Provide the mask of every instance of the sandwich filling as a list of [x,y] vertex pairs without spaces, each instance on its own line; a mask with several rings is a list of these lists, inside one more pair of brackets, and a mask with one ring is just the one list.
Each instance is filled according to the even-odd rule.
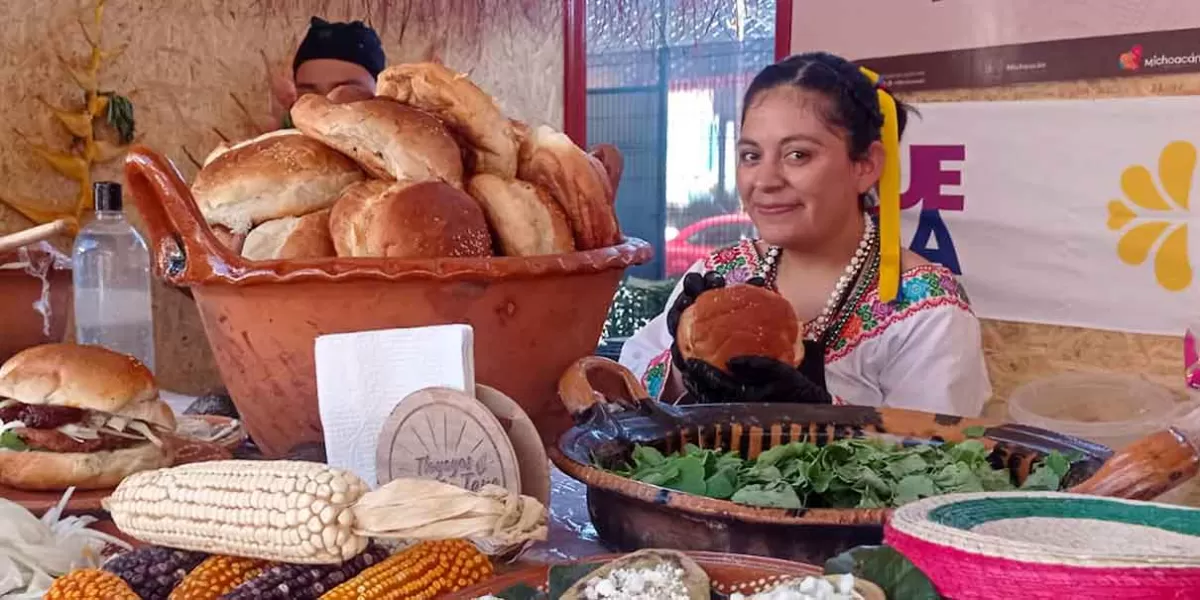
[[160,447],[163,443],[147,422],[79,408],[47,405],[29,405],[9,399],[0,399],[0,451],[38,451],[62,453],[86,453],[124,449],[148,442]]

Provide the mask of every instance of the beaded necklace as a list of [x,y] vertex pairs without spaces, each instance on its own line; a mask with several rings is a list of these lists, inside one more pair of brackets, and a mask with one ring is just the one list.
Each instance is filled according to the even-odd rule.
[[[865,221],[863,235],[855,252],[831,293],[821,313],[805,327],[805,338],[812,341],[826,341],[839,333],[853,312],[842,308],[856,306],[877,273],[880,261],[879,252],[879,239],[873,220],[868,217]],[[770,289],[777,289],[778,264],[782,256],[782,247],[769,246],[760,266],[758,276],[762,277]]]

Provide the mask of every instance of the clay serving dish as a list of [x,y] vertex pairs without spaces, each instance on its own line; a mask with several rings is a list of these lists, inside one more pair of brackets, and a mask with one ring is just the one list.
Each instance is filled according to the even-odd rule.
[[[822,575],[822,569],[813,565],[763,557],[707,552],[687,552],[689,556],[708,574],[714,591],[724,594],[739,592],[748,595],[760,592],[783,580]],[[447,595],[444,600],[470,600],[490,594],[498,594],[514,586],[521,584],[545,591],[551,565],[537,565],[502,574],[481,584]],[[876,584],[858,578],[854,589],[866,600],[886,600],[884,593]],[[606,563],[621,557],[620,555],[599,555],[575,562],[579,565]]]
[[628,239],[616,246],[564,255],[524,258],[482,258],[433,260],[335,259],[248,262],[230,251],[211,234],[175,165],[150,149],[135,146],[126,157],[125,175],[131,194],[145,222],[157,275],[170,284],[191,288],[221,375],[251,437],[269,459],[282,456],[298,444],[322,441],[315,382],[314,341],[321,334],[457,323],[469,323],[474,329],[476,378],[516,399],[544,436],[555,436],[570,426],[570,419],[556,399],[555,386],[560,375],[574,360],[594,353],[613,295],[626,267],[649,261],[652,249],[642,240]]
[[[58,253],[45,243],[0,255],[0,363],[26,348],[47,343],[64,341],[72,304],[72,272],[69,265],[69,258]],[[48,320],[35,307],[43,298],[43,290],[48,292]],[[40,272],[45,274],[45,287],[42,279],[35,275]]]
[[1017,481],[1024,481],[1034,462],[1052,450],[1080,455],[1066,478],[1071,491],[1128,499],[1150,499],[1197,474],[1199,435],[1183,435],[1190,430],[1173,428],[1148,437],[1115,455],[1104,446],[1036,428],[905,410],[867,407],[789,404],[730,404],[666,407],[651,401],[634,376],[618,364],[600,357],[587,357],[567,371],[559,385],[563,402],[580,424],[565,432],[547,454],[562,471],[587,485],[589,513],[601,540],[624,551],[649,547],[755,554],[818,563],[854,546],[880,543],[890,509],[809,509],[800,511],[751,507],[670,490],[621,477],[592,465],[624,460],[634,443],[654,446],[664,452],[675,452],[689,443],[703,447],[735,449],[748,459],[784,442],[807,440],[820,444],[847,437],[882,437],[906,444],[965,440],[967,429],[980,429],[993,466],[1009,468]]

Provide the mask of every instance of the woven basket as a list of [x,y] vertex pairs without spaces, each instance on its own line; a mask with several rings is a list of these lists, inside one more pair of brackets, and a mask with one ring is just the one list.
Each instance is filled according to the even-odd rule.
[[922,500],[897,509],[885,529],[885,541],[905,555],[931,579],[942,595],[957,600],[1010,598],[1167,599],[1200,598],[1200,509],[1072,494],[1014,492],[948,495]]

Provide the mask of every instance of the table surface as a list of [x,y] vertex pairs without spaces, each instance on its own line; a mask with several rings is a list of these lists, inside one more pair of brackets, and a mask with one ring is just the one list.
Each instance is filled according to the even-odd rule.
[[533,546],[522,556],[522,560],[547,563],[564,562],[595,555],[612,552],[602,544],[590,520],[586,498],[586,486],[566,475],[556,468],[551,469],[551,497],[548,521],[548,539]]

